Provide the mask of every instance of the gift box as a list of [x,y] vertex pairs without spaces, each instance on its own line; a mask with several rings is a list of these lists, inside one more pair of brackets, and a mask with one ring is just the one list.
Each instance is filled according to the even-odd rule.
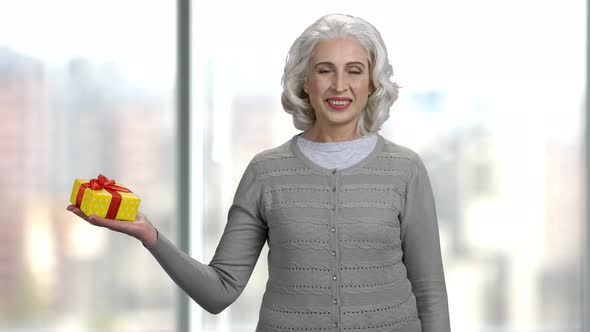
[[75,179],[70,199],[71,203],[79,208],[87,215],[94,215],[111,219],[130,221],[134,220],[139,207],[140,199],[127,188],[123,185],[107,178],[101,174],[95,179],[86,180],[82,179]]

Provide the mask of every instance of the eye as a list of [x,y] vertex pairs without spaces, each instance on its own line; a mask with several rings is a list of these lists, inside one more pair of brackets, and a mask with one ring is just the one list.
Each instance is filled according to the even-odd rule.
[[354,75],[358,75],[362,74],[362,70],[358,68],[354,67],[354,68],[349,69],[349,73]]
[[323,68],[324,69],[320,69],[318,72],[321,74],[326,74],[331,73],[331,70],[329,69]]

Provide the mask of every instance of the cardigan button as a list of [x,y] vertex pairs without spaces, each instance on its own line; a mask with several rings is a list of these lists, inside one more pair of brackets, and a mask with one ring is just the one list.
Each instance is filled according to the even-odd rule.
[[334,228],[333,226],[331,229],[331,232],[335,232],[336,230],[335,226]]
[[334,251],[332,251],[331,254],[332,256],[336,256],[336,252]]

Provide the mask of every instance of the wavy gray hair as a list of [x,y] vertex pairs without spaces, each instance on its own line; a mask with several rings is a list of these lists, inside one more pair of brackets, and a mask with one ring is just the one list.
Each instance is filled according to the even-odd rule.
[[358,123],[357,134],[363,136],[372,132],[377,132],[388,118],[390,108],[398,97],[399,86],[391,80],[393,70],[388,58],[386,47],[377,29],[369,23],[359,18],[348,15],[338,14],[331,14],[320,18],[306,29],[293,43],[288,53],[282,79],[283,90],[281,100],[284,110],[293,116],[293,121],[296,128],[304,131],[312,127],[316,119],[315,114],[305,92],[302,90],[312,52],[317,43],[324,40],[343,38],[353,38],[359,42],[369,56],[370,75],[373,91],[370,95]]

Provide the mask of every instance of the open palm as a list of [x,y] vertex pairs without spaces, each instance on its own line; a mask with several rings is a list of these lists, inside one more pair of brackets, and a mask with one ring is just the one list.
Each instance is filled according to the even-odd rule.
[[156,244],[157,234],[155,228],[147,218],[147,217],[138,211],[136,215],[135,220],[131,222],[105,218],[93,215],[88,216],[77,207],[73,205],[69,205],[67,209],[89,223],[96,226],[103,227],[132,236],[139,240],[148,248]]

